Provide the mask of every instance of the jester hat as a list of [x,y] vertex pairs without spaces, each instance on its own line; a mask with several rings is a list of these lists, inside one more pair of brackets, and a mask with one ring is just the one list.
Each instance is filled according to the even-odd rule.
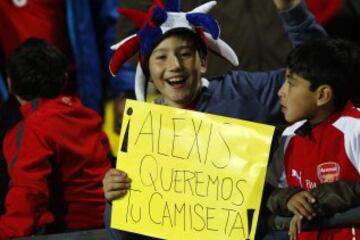
[[139,62],[137,66],[135,77],[135,91],[137,99],[141,101],[145,101],[146,79],[144,73],[144,62],[150,56],[151,52],[162,39],[166,37],[166,33],[172,32],[178,30],[188,30],[197,34],[206,47],[235,66],[238,66],[238,59],[232,48],[219,38],[220,34],[220,28],[218,23],[211,16],[207,14],[214,5],[216,5],[216,1],[210,1],[188,12],[180,12],[180,0],[168,0],[165,5],[159,0],[153,0],[153,4],[147,13],[142,12],[132,9],[119,8],[119,13],[127,17],[135,23],[140,29],[134,34],[126,38],[112,47],[115,52],[110,62],[110,71],[113,76],[117,74],[123,63],[139,51]]

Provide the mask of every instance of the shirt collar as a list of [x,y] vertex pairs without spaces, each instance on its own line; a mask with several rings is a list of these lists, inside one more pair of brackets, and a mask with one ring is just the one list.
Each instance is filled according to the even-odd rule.
[[349,111],[349,109],[354,108],[354,106],[349,100],[346,105],[343,108],[343,109],[332,114],[324,121],[312,127],[309,121],[305,121],[302,125],[295,130],[295,134],[303,137],[311,134],[312,130],[320,129],[335,122],[340,116],[344,114],[344,112]]
[[305,121],[305,123],[304,123],[299,127],[295,130],[295,134],[303,137],[310,134],[312,129],[312,127],[309,121]]

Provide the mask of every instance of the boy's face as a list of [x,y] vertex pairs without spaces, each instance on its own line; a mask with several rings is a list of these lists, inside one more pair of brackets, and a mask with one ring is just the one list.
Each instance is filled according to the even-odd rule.
[[310,91],[310,82],[297,75],[298,74],[290,73],[288,69],[286,72],[286,80],[278,92],[280,98],[281,108],[287,122],[292,123],[300,120],[307,119],[311,122],[313,120],[317,118],[317,91]]
[[170,36],[161,41],[152,52],[149,59],[149,65],[150,79],[163,96],[167,105],[182,108],[192,103],[199,95],[201,87],[201,75],[206,72],[207,68],[206,58],[200,58],[198,51],[194,48],[193,44],[190,40],[182,39],[174,35],[170,35]]

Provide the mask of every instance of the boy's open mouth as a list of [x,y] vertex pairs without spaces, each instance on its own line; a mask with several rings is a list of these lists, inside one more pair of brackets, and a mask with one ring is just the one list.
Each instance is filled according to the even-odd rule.
[[174,77],[176,78],[171,78],[166,80],[167,83],[174,87],[182,87],[185,83],[185,78],[183,77]]

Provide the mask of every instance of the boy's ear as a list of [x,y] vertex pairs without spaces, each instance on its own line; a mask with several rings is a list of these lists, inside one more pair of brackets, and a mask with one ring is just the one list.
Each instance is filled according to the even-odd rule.
[[319,106],[323,106],[327,104],[333,100],[333,90],[330,86],[325,84],[326,85],[320,85],[317,90],[317,105]]
[[203,75],[204,74],[207,72],[208,62],[207,57],[203,57],[200,59],[201,63],[201,67],[200,71]]

